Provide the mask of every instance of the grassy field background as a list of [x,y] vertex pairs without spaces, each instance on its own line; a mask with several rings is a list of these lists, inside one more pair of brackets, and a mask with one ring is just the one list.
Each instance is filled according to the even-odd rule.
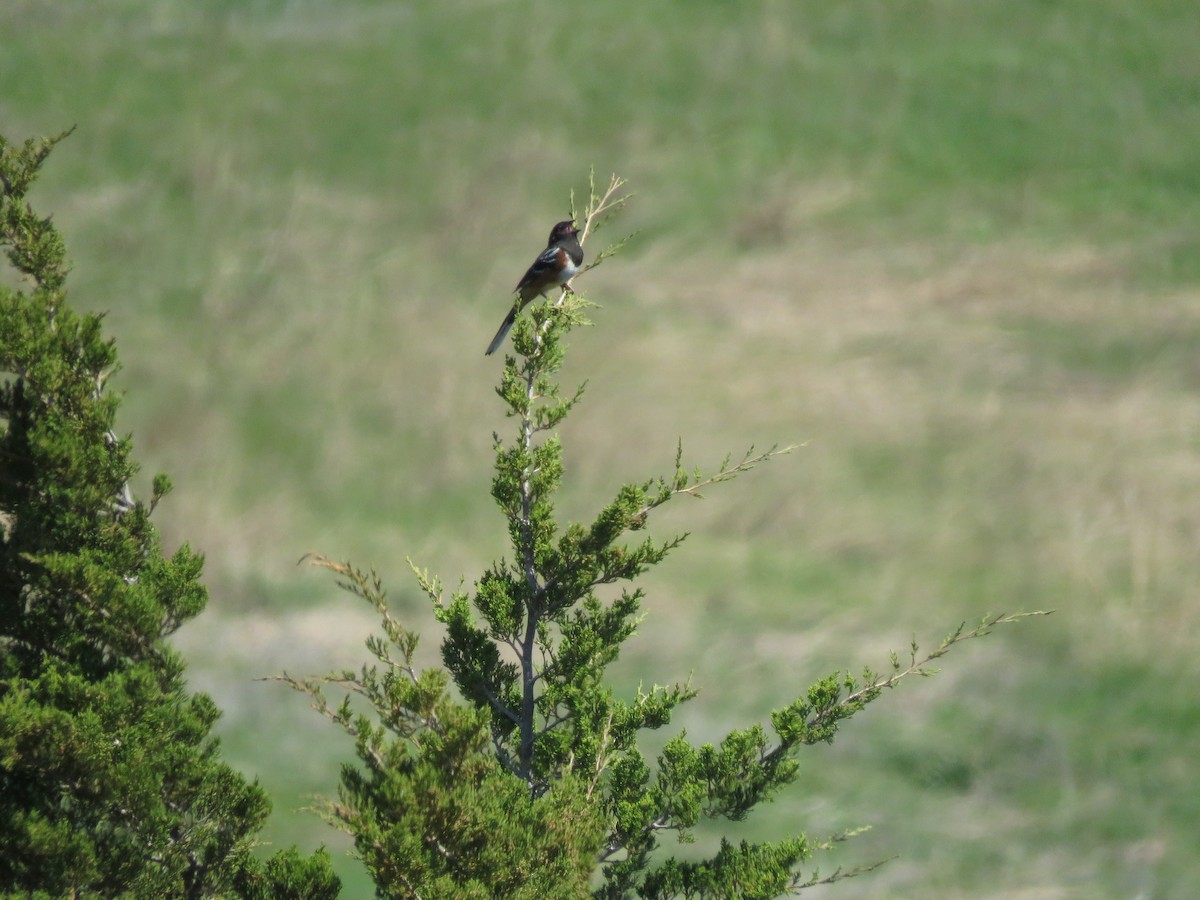
[[157,514],[169,547],[186,540],[206,553],[211,607],[179,634],[196,685],[219,699],[226,755],[262,780],[276,801],[271,840],[333,847],[351,898],[371,892],[344,842],[302,806],[332,791],[351,746],[284,689],[253,677],[359,664],[373,618],[294,560],[310,549],[378,568],[432,660],[439,639],[403,558],[468,583],[505,550],[502,522],[489,499],[491,432],[508,427],[492,391],[501,363],[482,354],[519,275],[590,170],[622,173],[637,194],[619,228],[641,231],[628,250],[579,284],[602,307],[573,339],[566,381],[590,380],[588,398],[562,429],[568,471],[562,513],[585,518],[623,482],[668,472],[679,438],[688,463],[709,467],[751,444],[804,442],[796,454],[659,517],[655,534],[694,534],[647,582],[649,616],[617,673],[627,687],[693,676],[703,691],[679,721],[698,737],[761,720],[829,670],[883,665],[914,636],[924,645],[990,611],[1059,610],[955,651],[938,678],[905,685],[847,726],[837,744],[806,752],[800,782],[733,835],[761,837],[871,825],[873,830],[820,860],[825,871],[900,854],[879,872],[826,891],[840,897],[1194,897],[1200,889],[1200,252],[1200,12],[1186,0],[667,3],[430,2],[6,2],[0,10],[0,126],[10,140],[78,127],[54,155],[33,200],[63,228],[74,260],[73,302],[105,311],[123,358],[124,419],[149,477],[166,470],[178,488]]

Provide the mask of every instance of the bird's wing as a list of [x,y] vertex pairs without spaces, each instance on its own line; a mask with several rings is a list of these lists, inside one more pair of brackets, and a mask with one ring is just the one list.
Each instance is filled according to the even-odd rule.
[[548,248],[540,254],[524,275],[514,290],[518,291],[524,288],[551,282],[562,267],[559,255],[564,251],[556,245]]

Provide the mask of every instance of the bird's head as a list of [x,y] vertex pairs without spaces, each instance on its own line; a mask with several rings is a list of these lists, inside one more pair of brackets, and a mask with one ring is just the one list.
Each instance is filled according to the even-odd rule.
[[576,229],[574,220],[565,220],[556,224],[552,229],[549,240],[551,244],[574,237],[579,234],[579,229]]

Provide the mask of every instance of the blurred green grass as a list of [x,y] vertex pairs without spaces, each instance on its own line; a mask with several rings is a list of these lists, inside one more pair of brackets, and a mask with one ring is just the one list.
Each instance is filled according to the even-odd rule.
[[[508,427],[491,392],[498,366],[481,356],[517,275],[590,167],[627,176],[638,193],[621,227],[643,231],[627,253],[587,277],[597,327],[576,334],[566,379],[590,379],[589,397],[562,429],[569,474],[560,509],[583,519],[624,480],[667,472],[681,436],[688,464],[710,465],[750,443],[807,442],[794,456],[661,517],[658,530],[695,533],[650,580],[649,618],[616,672],[626,686],[694,675],[703,692],[682,720],[697,737],[760,719],[830,669],[885,665],[888,649],[932,643],[959,621],[1002,609],[1056,607],[1060,612],[955,652],[939,678],[906,687],[849,725],[843,741],[805,756],[803,781],[745,826],[748,835],[875,826],[821,863],[825,870],[902,853],[880,872],[834,889],[839,896],[1190,897],[1200,883],[1196,844],[1197,539],[1200,535],[1199,259],[1200,14],[1181,0],[1035,2],[664,3],[110,2],[92,5],[16,0],[0,8],[0,121],[11,140],[79,125],[54,156],[34,200],[60,224],[72,249],[74,302],[105,310],[124,359],[125,419],[148,471],[168,470],[179,487],[157,514],[169,542],[189,540],[207,553],[211,609],[180,635],[197,683],[220,700],[230,758],[262,779],[278,804],[268,837],[311,846],[337,838],[301,805],[332,790],[349,746],[291,696],[253,676],[358,664],[370,618],[293,562],[308,549],[378,567],[418,631],[428,620],[403,558],[468,581],[506,548],[488,496],[491,433]],[[368,890],[353,861],[340,858],[355,897]]]

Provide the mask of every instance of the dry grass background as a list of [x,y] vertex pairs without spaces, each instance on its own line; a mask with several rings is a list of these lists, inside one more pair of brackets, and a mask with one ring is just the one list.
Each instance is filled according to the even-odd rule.
[[[1182,846],[1154,829],[1112,842],[1078,835],[1079,818],[1114,815],[1141,792],[1126,794],[1118,775],[1156,735],[1154,720],[1114,725],[1131,732],[1090,765],[1074,759],[1078,742],[1107,741],[1101,719],[1058,725],[1081,714],[1072,692],[1140,691],[1143,677],[1194,678],[1197,625],[1194,556],[1198,527],[1200,406],[1186,361],[1167,345],[1115,373],[1056,358],[1056,334],[1159,336],[1196,327],[1194,290],[1138,296],[1111,255],[1087,244],[1049,250],[1018,241],[956,252],[925,242],[850,247],[801,231],[782,246],[730,260],[691,259],[671,271],[676,252],[649,249],[594,273],[595,327],[576,334],[568,376],[590,378],[589,397],[563,431],[570,476],[563,513],[584,518],[625,478],[666,472],[678,436],[689,459],[707,467],[748,442],[801,441],[800,450],[697,503],[668,510],[659,529],[697,532],[650,582],[650,616],[618,673],[625,684],[693,676],[704,692],[682,721],[694,735],[715,739],[726,729],[760,718],[826,670],[884,665],[914,635],[927,647],[958,621],[1000,609],[1057,608],[1058,614],[954,655],[940,680],[911,687],[874,710],[877,721],[846,734],[873,747],[834,753],[821,800],[794,797],[771,808],[758,836],[793,820],[817,831],[871,822],[870,844],[854,858],[903,850],[905,861],[837,892],[854,896],[1088,896],[1103,871],[1154,872]],[[485,488],[489,433],[505,427],[481,384],[494,375],[470,356],[452,368],[432,359],[431,332],[469,343],[494,323],[460,307],[390,305],[379,299],[393,334],[420,335],[404,355],[352,360],[299,405],[324,411],[303,441],[330,497],[356,488],[340,459],[378,453],[378,494],[356,508],[374,526],[347,537],[338,519],[308,507],[283,482],[246,503],[242,475],[180,487],[188,535],[222,563],[217,575],[263,598],[249,613],[235,613],[219,597],[213,614],[180,636],[196,661],[220,647],[221,664],[198,683],[223,698],[233,729],[261,722],[267,706],[280,734],[309,727],[294,699],[245,684],[246,674],[357,664],[371,617],[344,600],[296,609],[282,598],[318,592],[279,547],[343,553],[387,568],[398,602],[411,604],[410,621],[429,623],[400,559],[409,554],[454,582],[504,551]],[[1149,760],[1166,784],[1189,781],[1190,726],[1173,721]],[[988,892],[964,873],[967,846],[1008,841],[1002,861],[1021,873]],[[398,467],[353,434],[360,403],[380,412],[391,445],[419,463]],[[313,791],[328,790],[328,769],[313,765],[308,733],[282,741],[274,765],[289,757]],[[992,729],[1017,733],[1015,753],[1031,753],[1030,766],[992,759],[970,743],[997,739]],[[896,799],[895,770],[933,753],[913,798]],[[279,356],[298,359],[318,338],[301,318]],[[1021,795],[1043,781],[1055,786],[1052,812]],[[890,799],[840,790],[839,780],[861,777]],[[946,776],[936,749],[960,726],[966,746],[949,751]],[[415,434],[387,412],[415,407],[424,410]],[[429,659],[437,634],[427,623]]]

